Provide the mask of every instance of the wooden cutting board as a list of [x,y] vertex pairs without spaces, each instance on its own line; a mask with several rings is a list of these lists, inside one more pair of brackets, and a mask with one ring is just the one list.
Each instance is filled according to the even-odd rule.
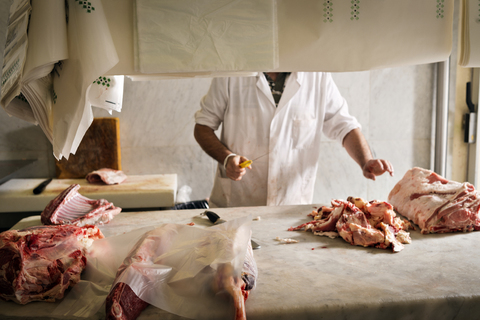
[[84,196],[91,199],[105,199],[111,202],[116,206],[123,208],[149,208],[170,207],[174,207],[177,188],[177,174],[156,174],[154,175],[130,175],[122,184],[114,185],[92,184],[85,179],[53,179],[41,194],[37,195],[33,195],[33,189],[45,179],[12,179],[8,181],[0,186],[0,212],[41,212],[49,202],[64,190],[74,183],[81,186],[78,192]]
[[90,172],[103,168],[108,168],[117,170],[121,170],[121,160],[119,118],[111,117],[113,118],[95,118],[82,140],[75,154],[70,156],[67,161],[64,157],[61,161],[56,161],[56,177],[60,179],[83,179]]

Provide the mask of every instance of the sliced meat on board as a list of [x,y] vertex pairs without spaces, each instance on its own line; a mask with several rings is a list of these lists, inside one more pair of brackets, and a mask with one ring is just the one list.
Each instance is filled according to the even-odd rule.
[[123,171],[106,168],[104,168],[88,173],[85,178],[90,183],[98,183],[110,185],[123,183],[127,179],[127,175]]
[[52,302],[63,297],[66,289],[76,284],[80,279],[80,275],[86,266],[85,252],[94,240],[104,238],[101,232],[96,226],[82,227],[67,225],[60,226],[46,226],[34,227],[18,231],[13,229],[0,234],[0,297],[5,300],[11,300],[20,304],[24,304],[34,301],[47,301]]
[[407,171],[404,176],[395,186],[389,194],[388,199],[398,213],[409,219],[419,226],[422,234],[435,233],[444,233],[458,231],[471,231],[480,229],[480,217],[479,213],[480,203],[480,193],[475,189],[473,185],[467,182],[463,183],[447,180],[434,172],[426,169],[416,167]]
[[73,184],[60,193],[57,197],[50,201],[41,214],[41,222],[45,225],[50,225],[69,224],[78,226],[93,225],[102,225],[111,221],[115,215],[121,212],[121,208],[115,206],[110,202],[104,199],[92,200],[82,195],[77,191],[81,188],[79,184]]
[[393,210],[393,206],[387,202],[375,200],[368,202],[361,198],[348,197],[347,201],[343,200],[332,200],[331,207],[323,206],[317,210],[309,214],[314,220],[295,227],[288,228],[289,231],[295,231],[300,230],[311,231],[316,235],[328,236],[331,237],[340,236],[347,242],[353,245],[357,245],[366,247],[370,246],[384,249],[391,248],[395,253],[405,249],[403,244],[412,242],[409,235],[406,231],[412,226],[408,222],[400,219]]

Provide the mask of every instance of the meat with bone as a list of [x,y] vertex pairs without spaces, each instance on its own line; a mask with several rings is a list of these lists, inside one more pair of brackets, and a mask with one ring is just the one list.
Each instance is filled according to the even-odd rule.
[[90,183],[103,183],[108,185],[119,184],[125,181],[127,177],[123,171],[105,168],[88,173],[86,176],[86,180]]
[[69,224],[78,226],[93,225],[102,225],[111,221],[115,215],[121,212],[121,208],[115,206],[111,203],[104,199],[93,200],[81,195],[78,191],[81,185],[73,184],[60,193],[57,197],[50,201],[41,214],[41,222],[45,225]]
[[20,304],[24,304],[34,301],[47,301],[52,302],[63,297],[66,289],[76,284],[80,279],[80,275],[86,265],[85,252],[94,240],[104,238],[101,232],[96,226],[81,227],[66,225],[60,226],[46,226],[34,227],[18,231],[13,229],[0,234],[0,297],[5,300],[11,300]]
[[[227,292],[233,300],[235,308],[235,320],[246,320],[245,304],[250,292],[256,286],[256,279],[258,272],[250,240],[248,246],[240,277],[234,276],[232,266],[228,264],[219,265],[212,284],[213,293]],[[117,282],[113,287],[106,299],[106,319],[129,320],[136,319],[149,304],[138,297],[128,284],[121,282]],[[148,266],[150,261],[155,260],[154,253],[156,248],[162,246],[169,246],[164,244],[159,244],[158,238],[151,236],[147,233],[137,244],[125,259],[123,263],[119,268],[117,273],[116,278],[122,277],[122,273],[129,264],[135,262],[140,262]],[[167,242],[172,239],[162,239]],[[152,283],[155,279],[149,279]]]
[[302,230],[311,231],[316,235],[325,235],[331,237],[333,232],[337,232],[344,240],[353,245],[357,245],[366,247],[371,246],[383,249],[391,247],[394,252],[398,252],[404,249],[403,243],[410,243],[411,240],[407,231],[411,225],[407,222],[400,219],[393,210],[393,206],[387,202],[375,200],[368,202],[360,198],[349,197],[347,201],[341,200],[332,200],[331,207],[324,206],[309,214],[315,220],[287,229],[290,231]]
[[480,205],[480,199],[479,192],[475,189],[473,185],[467,182],[463,183],[447,180],[434,172],[426,169],[415,167],[406,172],[404,176],[395,186],[391,191],[388,197],[389,201],[395,208],[398,213],[411,220],[420,227],[421,233],[425,234],[432,233],[442,233],[458,231],[471,231],[480,229],[480,217],[479,213]]

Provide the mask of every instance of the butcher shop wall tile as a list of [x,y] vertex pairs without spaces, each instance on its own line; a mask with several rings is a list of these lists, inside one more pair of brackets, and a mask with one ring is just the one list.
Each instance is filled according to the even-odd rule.
[[431,126],[433,105],[434,79],[435,70],[433,64],[425,65],[377,70],[371,72],[371,92],[370,133],[372,137],[383,137],[383,139],[401,140],[406,139],[426,139],[431,137]]

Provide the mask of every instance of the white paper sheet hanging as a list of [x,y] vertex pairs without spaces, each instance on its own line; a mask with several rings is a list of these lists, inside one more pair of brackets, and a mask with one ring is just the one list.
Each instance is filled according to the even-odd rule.
[[135,69],[142,73],[198,72],[207,71],[246,71],[273,70],[277,64],[275,8],[275,0],[199,0],[195,1],[185,0],[135,0],[134,28]]
[[100,0],[92,0],[88,2],[68,0],[69,18],[67,30],[69,58],[63,61],[54,79],[54,93],[57,99],[53,107],[53,146],[54,154],[57,159],[64,157],[68,159],[70,153],[75,153],[86,131],[93,120],[91,105],[86,97],[88,89],[95,79],[104,74],[118,62],[118,56],[114,47],[110,32]]
[[26,58],[28,45],[27,30],[28,22],[31,9],[30,2],[23,0],[11,2],[9,19],[5,45],[3,52],[3,60],[1,82],[0,104],[10,116],[11,115],[36,124],[32,111],[27,108],[22,107],[18,109],[9,107],[10,102],[20,93],[23,70]]
[[349,0],[278,0],[279,44],[279,71],[328,71],[335,72],[368,70],[389,67],[437,62],[446,60],[450,55],[452,46],[453,0],[432,0],[428,1],[408,0]]
[[462,0],[460,14],[460,45],[459,62],[458,60],[459,65],[466,67],[480,67],[480,0]]

